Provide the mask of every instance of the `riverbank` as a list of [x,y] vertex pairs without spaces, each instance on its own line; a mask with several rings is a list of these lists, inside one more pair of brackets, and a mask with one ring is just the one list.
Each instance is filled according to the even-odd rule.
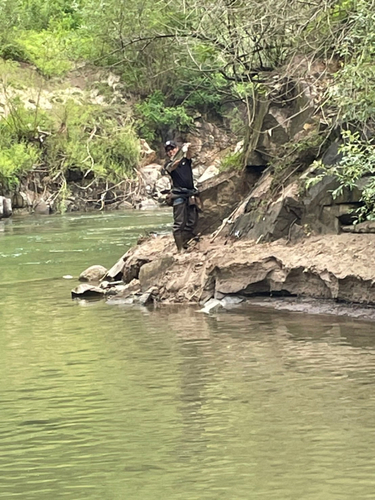
[[[372,250],[375,242],[375,234],[342,234],[307,237],[293,244],[284,240],[258,244],[254,241],[238,240],[230,238],[215,238],[205,236],[183,253],[177,253],[171,235],[153,236],[130,249],[108,272],[101,286],[105,295],[109,295],[116,300],[130,301],[134,295],[140,294],[157,304],[195,303],[210,308],[219,308],[225,297],[238,297],[242,299],[261,297],[277,297],[322,299],[328,303],[341,303],[367,306],[375,304],[375,256]],[[303,312],[315,312],[316,306],[304,307]],[[320,309],[323,314],[329,312],[330,306]],[[273,306],[273,302],[268,300],[267,306]]]

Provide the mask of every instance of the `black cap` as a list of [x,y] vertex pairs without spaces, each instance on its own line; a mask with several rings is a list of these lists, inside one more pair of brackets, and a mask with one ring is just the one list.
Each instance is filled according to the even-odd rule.
[[167,142],[166,140],[165,146],[164,146],[166,150],[169,149],[173,149],[177,147],[177,145],[174,141],[168,140]]

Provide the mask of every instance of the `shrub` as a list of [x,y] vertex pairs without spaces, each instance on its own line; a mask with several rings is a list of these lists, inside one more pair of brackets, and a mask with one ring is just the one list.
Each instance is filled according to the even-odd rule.
[[116,117],[111,115],[111,109],[87,104],[81,105],[70,100],[61,110],[59,130],[47,138],[45,149],[45,161],[57,171],[65,171],[69,169],[77,169],[84,173],[91,171],[99,178],[116,181],[133,176],[139,157],[140,145],[131,123],[121,123]]
[[0,185],[3,189],[7,190],[17,185],[19,177],[31,170],[39,158],[39,153],[37,149],[31,145],[23,143],[16,143],[5,146],[1,144],[0,151]]
[[182,131],[188,129],[193,122],[192,117],[188,115],[186,108],[182,105],[176,106],[165,106],[165,96],[159,91],[155,91],[148,99],[141,103],[136,105],[136,109],[138,116],[137,127],[140,135],[149,142],[153,142],[156,138],[163,139],[170,128]]

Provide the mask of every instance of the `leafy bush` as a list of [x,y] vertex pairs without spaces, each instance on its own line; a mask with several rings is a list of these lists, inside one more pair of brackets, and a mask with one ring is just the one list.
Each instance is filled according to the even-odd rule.
[[200,111],[204,113],[211,112],[221,113],[221,108],[224,96],[229,94],[230,90],[230,86],[221,74],[217,73],[208,74],[202,73],[197,74],[185,69],[182,74],[180,79],[171,91],[171,97],[178,102],[183,104],[185,108],[188,108]]
[[33,31],[24,31],[19,36],[18,42],[25,55],[27,61],[29,61],[37,67],[43,75],[50,77],[53,76],[60,76],[66,74],[72,67],[72,63],[68,58],[65,49],[63,37],[60,37],[55,34],[48,31],[37,32]]
[[24,48],[17,42],[3,44],[0,49],[0,56],[5,60],[10,60],[24,62],[28,62],[28,55]]
[[193,122],[192,117],[188,115],[186,108],[181,105],[172,107],[165,105],[165,98],[161,91],[155,91],[148,99],[141,103],[136,105],[136,110],[138,113],[137,127],[141,136],[148,141],[152,142],[156,139],[163,139],[169,129],[186,130]]
[[39,158],[39,152],[35,147],[29,144],[21,143],[15,143],[7,145],[1,145],[0,150],[0,185],[3,189],[7,190],[18,184],[19,177],[31,170]]
[[83,175],[91,172],[96,178],[116,182],[133,176],[138,162],[140,148],[138,139],[130,123],[123,123],[113,114],[111,109],[87,104],[83,105],[70,101],[56,110],[55,121],[42,110],[37,108],[33,110],[26,109],[19,100],[15,99],[9,102],[10,110],[8,116],[0,121],[0,182],[3,187],[14,185],[17,181],[17,177],[29,171],[37,161],[41,164],[46,165],[54,175],[58,173],[63,174],[59,178],[64,180],[68,170],[79,170]]
[[138,139],[130,123],[120,123],[115,116],[111,116],[111,109],[87,104],[83,106],[71,101],[61,108],[60,125],[59,130],[47,138],[45,148],[45,162],[55,170],[65,172],[69,169],[75,169],[87,174],[90,170],[98,178],[115,181],[132,177],[139,158],[140,147]]
[[8,99],[7,104],[9,111],[7,116],[0,121],[0,133],[4,139],[4,137],[8,137],[10,141],[28,142],[37,140],[39,135],[39,129],[44,130],[48,130],[52,125],[52,119],[47,114],[47,113],[39,108],[31,109],[26,109],[20,98],[15,98],[13,99]]

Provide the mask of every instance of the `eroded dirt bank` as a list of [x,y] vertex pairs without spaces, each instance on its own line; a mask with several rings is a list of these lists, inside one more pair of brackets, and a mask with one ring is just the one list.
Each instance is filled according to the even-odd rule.
[[[176,252],[172,237],[168,235],[151,237],[129,250],[108,272],[100,287],[104,296],[115,296],[115,300],[129,300],[136,295],[158,303],[195,303],[203,305],[211,299],[220,300],[227,296],[258,297],[288,297],[324,299],[331,304],[342,302],[364,306],[375,305],[375,234],[343,234],[339,235],[312,236],[293,244],[280,240],[270,243],[257,244],[253,241],[244,241],[204,237],[182,254]],[[326,313],[333,308],[328,305],[321,312]],[[268,305],[272,306],[272,301],[268,301]],[[295,304],[291,309],[297,310]]]

